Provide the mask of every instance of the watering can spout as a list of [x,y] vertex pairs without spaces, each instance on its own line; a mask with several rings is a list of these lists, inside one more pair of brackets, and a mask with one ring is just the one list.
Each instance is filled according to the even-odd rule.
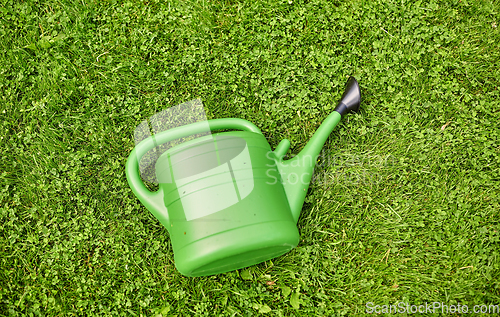
[[358,111],[361,100],[361,95],[359,85],[354,77],[350,77],[348,81],[344,92],[337,106],[331,114],[326,118],[300,153],[291,159],[287,160],[282,160],[290,146],[290,142],[285,139],[280,142],[274,152],[276,156],[277,165],[290,206],[293,218],[297,223],[313,173],[314,167],[322,147],[333,130],[340,121],[342,116],[352,111]]

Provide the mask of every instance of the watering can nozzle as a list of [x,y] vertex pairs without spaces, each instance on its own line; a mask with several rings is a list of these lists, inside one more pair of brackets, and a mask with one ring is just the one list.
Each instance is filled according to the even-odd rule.
[[355,78],[351,76],[348,81],[346,85],[345,90],[340,101],[337,106],[334,110],[343,116],[349,112],[353,111],[358,112],[361,101],[361,95],[359,85]]

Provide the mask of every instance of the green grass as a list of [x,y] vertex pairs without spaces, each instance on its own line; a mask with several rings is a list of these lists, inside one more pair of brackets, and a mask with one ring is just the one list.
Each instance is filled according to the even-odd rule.
[[[0,315],[12,316],[87,315],[202,315],[253,316],[266,312],[270,315],[357,315],[365,312],[367,302],[378,304],[441,302],[448,304],[500,304],[500,89],[500,6],[498,1],[275,1],[168,1],[62,0],[48,1],[0,0]],[[318,168],[298,224],[301,235],[300,245],[288,254],[247,269],[203,278],[185,278],[175,270],[168,233],[138,201],[127,185],[124,170],[126,159],[134,145],[133,130],[143,120],[157,112],[190,99],[202,98],[209,118],[240,117],[256,123],[274,148],[283,137],[292,141],[291,153],[298,153],[324,118],[333,110],[349,75],[356,75],[363,90],[362,112],[347,116],[325,144],[322,167]]]

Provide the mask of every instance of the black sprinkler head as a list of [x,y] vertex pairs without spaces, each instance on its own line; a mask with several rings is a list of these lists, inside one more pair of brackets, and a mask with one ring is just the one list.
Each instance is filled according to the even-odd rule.
[[358,112],[361,101],[361,94],[360,90],[359,85],[355,78],[351,76],[348,81],[346,85],[345,90],[340,101],[334,111],[336,111],[343,116],[351,111]]

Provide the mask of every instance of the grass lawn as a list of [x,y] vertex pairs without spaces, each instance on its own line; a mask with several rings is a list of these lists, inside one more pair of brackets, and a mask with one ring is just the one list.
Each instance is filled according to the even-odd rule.
[[[262,0],[250,1],[168,0],[0,0],[0,316],[61,316],[104,315],[159,316],[216,315],[239,316],[360,315],[373,305],[405,303],[411,305],[438,302],[448,305],[467,305],[470,313],[475,305],[500,304],[500,4],[496,1],[340,1]],[[176,272],[168,232],[140,203],[128,186],[124,171],[126,159],[134,146],[133,131],[140,122],[163,109],[201,97],[209,118],[237,117],[253,121],[263,132],[273,149],[284,137],[293,143],[289,155],[300,151],[325,117],[334,109],[349,75],[357,76],[364,97],[360,113],[347,115],[327,141],[298,223],[301,236],[300,246],[283,256],[246,269],[208,277],[188,278]]]

